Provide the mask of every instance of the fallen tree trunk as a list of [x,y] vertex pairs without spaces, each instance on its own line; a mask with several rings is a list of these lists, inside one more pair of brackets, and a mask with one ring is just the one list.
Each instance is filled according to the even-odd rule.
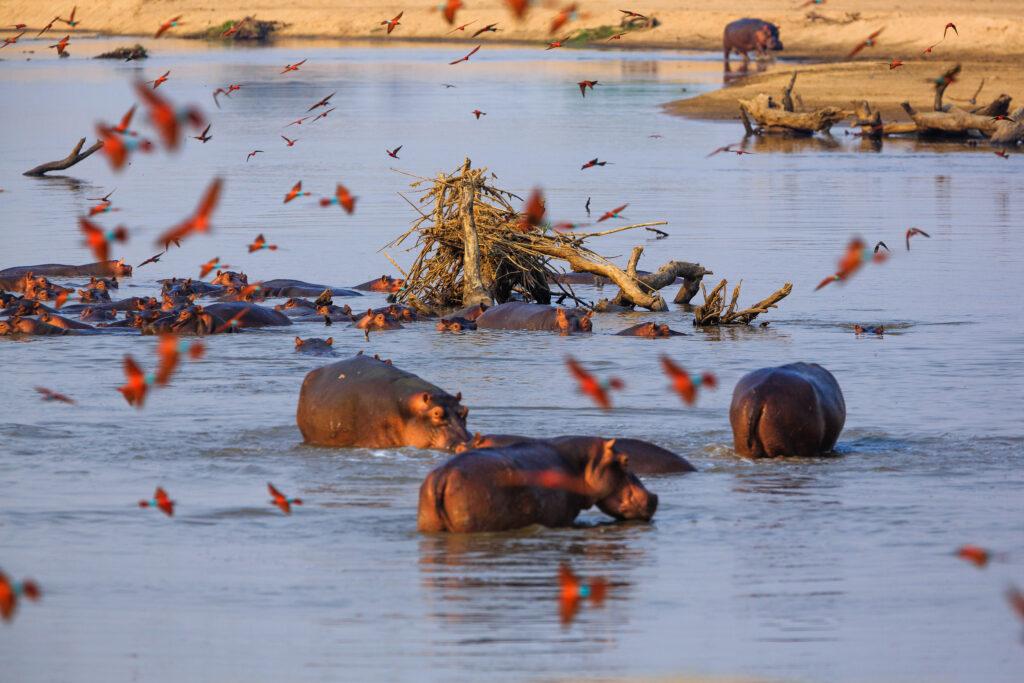
[[751,100],[739,100],[740,109],[760,126],[764,132],[811,135],[816,132],[828,132],[834,124],[846,118],[847,112],[837,107],[830,106],[811,112],[790,112],[777,105],[769,95],[763,93]]
[[481,172],[470,170],[468,158],[462,170],[461,200],[463,237],[463,305],[468,307],[482,303],[488,306],[493,305],[493,301],[482,281],[480,265],[480,251],[474,212],[475,198]]
[[912,122],[898,122],[882,123],[880,112],[872,110],[868,101],[861,101],[854,109],[855,120],[853,125],[859,126],[864,137],[878,138],[884,136],[891,135],[916,133],[918,129],[916,124]]
[[104,143],[101,141],[96,141],[93,145],[83,152],[81,150],[87,138],[81,138],[69,154],[68,156],[61,160],[48,162],[35,167],[23,173],[23,175],[37,177],[41,176],[50,171],[63,170],[75,165],[91,155],[102,147]]
[[968,136],[973,129],[987,137],[991,136],[996,130],[996,122],[992,117],[973,114],[960,109],[954,108],[949,111],[918,112],[907,101],[900,104],[917,126],[919,134],[926,135],[945,135]]
[[786,283],[778,290],[752,306],[736,311],[742,280],[734,289],[728,307],[724,305],[724,292],[727,286],[727,281],[723,279],[710,293],[705,292],[703,304],[694,309],[694,325],[701,327],[725,325],[748,324],[759,315],[766,312],[770,309],[777,307],[777,303],[790,294],[793,287],[791,283]]
[[969,113],[985,116],[992,116],[1007,115],[1012,99],[1008,94],[1001,94],[987,105],[971,109]]
[[1010,120],[1000,120],[995,122],[996,128],[995,132],[990,137],[990,143],[998,145],[1015,145],[1024,141],[1024,107],[1020,107],[1010,115]]

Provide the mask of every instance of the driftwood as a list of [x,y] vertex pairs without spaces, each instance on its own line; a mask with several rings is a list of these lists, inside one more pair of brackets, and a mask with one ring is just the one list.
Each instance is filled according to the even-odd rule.
[[95,59],[117,59],[129,61],[144,59],[148,58],[148,52],[142,45],[138,43],[130,47],[123,47],[103,53],[95,57]]
[[1001,94],[986,105],[974,108],[970,110],[971,113],[984,116],[991,116],[1008,115],[1012,98],[1006,94]]
[[883,123],[879,112],[872,109],[867,101],[862,101],[855,106],[854,113],[855,119],[852,126],[860,126],[862,136],[876,138],[887,135],[912,134],[918,131],[917,125],[912,122],[897,122]]
[[1008,117],[1012,120],[1004,120],[996,121],[996,130],[990,137],[990,143],[998,145],[1015,145],[1024,140],[1024,107],[1019,107]]
[[98,150],[103,147],[103,142],[98,140],[91,146],[83,152],[81,150],[87,138],[81,138],[69,154],[64,159],[48,162],[35,167],[23,173],[23,175],[36,177],[45,175],[48,171],[63,170],[69,168],[77,164],[91,155]]
[[916,110],[907,101],[900,104],[916,125],[919,134],[927,136],[941,136],[945,135],[966,136],[974,129],[988,138],[996,131],[996,121],[990,116],[977,115],[958,108],[952,108],[948,111],[940,111],[920,112]]
[[726,325],[748,324],[759,315],[774,307],[792,291],[792,283],[786,283],[778,290],[752,306],[744,309],[737,310],[739,293],[742,285],[742,281],[734,288],[729,304],[725,307],[725,292],[728,282],[724,279],[713,288],[711,293],[707,293],[701,284],[701,289],[704,294],[704,303],[694,309],[694,325],[700,327]]
[[[513,208],[509,200],[522,198],[487,184],[487,169],[473,169],[468,158],[459,170],[449,175],[440,172],[435,179],[421,178],[412,186],[429,184],[420,197],[420,203],[433,202],[433,212],[427,213],[410,201],[419,214],[411,228],[384,247],[397,247],[415,233],[419,253],[407,275],[404,287],[394,298],[422,310],[435,310],[484,302],[501,303],[511,300],[514,289],[528,299],[549,304],[552,294],[547,282],[563,287],[550,259],[564,260],[573,271],[603,276],[621,288],[616,300],[625,306],[640,306],[654,311],[668,308],[656,290],[674,282],[678,273],[695,275],[706,271],[697,264],[668,263],[655,273],[639,275],[636,269],[643,247],[635,248],[625,271],[584,245],[585,240],[618,232],[664,224],[664,221],[626,226],[598,232],[563,234],[525,221],[525,217]],[[563,288],[563,298],[580,299]]]
[[828,132],[834,124],[846,118],[847,112],[838,107],[830,106],[811,112],[792,112],[778,106],[769,95],[763,93],[751,100],[739,100],[740,109],[760,126],[764,133],[784,133],[810,135],[816,132]]
[[787,87],[783,91],[783,99],[782,97],[783,109],[787,112],[794,112],[794,106],[792,96],[792,91],[799,72],[794,71]]

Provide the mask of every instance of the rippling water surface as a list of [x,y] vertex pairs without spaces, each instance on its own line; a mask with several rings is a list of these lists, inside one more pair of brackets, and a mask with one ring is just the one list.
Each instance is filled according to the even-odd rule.
[[[8,52],[1,67],[0,267],[45,262],[88,263],[75,221],[93,198],[117,187],[107,225],[125,222],[133,233],[122,253],[134,264],[151,254],[154,235],[184,217],[214,174],[227,178],[212,235],[195,237],[123,283],[119,295],[153,294],[157,278],[190,274],[214,255],[259,279],[289,277],[349,286],[394,269],[378,251],[416,215],[400,197],[412,179],[391,169],[429,176],[471,157],[519,194],[541,185],[555,220],[585,221],[584,201],[600,212],[628,201],[630,221],[667,220],[668,240],[627,232],[593,242],[598,251],[624,257],[637,242],[646,247],[642,268],[673,259],[700,261],[755,301],[790,280],[795,290],[762,328],[692,331],[690,313],[601,315],[590,337],[492,331],[441,336],[429,322],[365,339],[356,330],[314,324],[209,338],[207,358],[184,364],[171,387],[154,394],[143,411],[130,409],[117,392],[124,352],[152,366],[155,340],[131,335],[0,340],[0,564],[9,575],[37,577],[46,593],[0,633],[0,649],[12,680],[469,680],[652,675],[741,675],[797,681],[1017,681],[1024,664],[1021,627],[1002,597],[1009,582],[1024,583],[1022,276],[1024,179],[1018,155],[1005,162],[985,150],[893,143],[872,151],[851,138],[750,146],[757,155],[704,157],[711,149],[739,139],[739,123],[673,119],[658,105],[716,84],[720,67],[709,55],[484,49],[468,64],[446,66],[464,47],[314,45],[221,51],[167,40],[144,65],[82,59],[113,43],[79,39],[70,60]],[[302,446],[293,417],[302,376],[325,361],[293,353],[293,336],[325,336],[333,334],[339,355],[375,352],[465,398],[473,431],[535,434],[590,433],[643,437],[682,453],[700,467],[697,475],[648,479],[662,501],[653,525],[597,525],[598,513],[584,514],[585,528],[470,537],[425,537],[415,532],[416,491],[425,474],[446,456],[428,451],[315,449]],[[750,462],[733,455],[727,415],[732,385],[753,368],[800,360],[825,364],[843,386],[849,413],[836,458]],[[65,151],[100,118],[115,122],[131,103],[131,77],[153,78],[172,70],[161,94],[203,105],[213,122],[210,144],[190,141],[179,155],[138,156],[128,172],[114,176],[99,157],[49,180],[24,178],[21,171]],[[560,626],[554,576],[560,562],[613,581],[609,602]],[[892,260],[868,267],[846,286],[812,292],[854,234],[889,243]],[[561,364],[567,353],[627,382],[614,412],[602,413],[577,394]],[[714,369],[723,385],[689,409],[668,393],[656,359],[665,352],[693,370]],[[341,180],[360,198],[356,215],[280,198],[297,179],[319,195]],[[656,341],[609,336],[629,324],[653,317],[690,334]],[[951,550],[970,541],[1007,553],[982,572],[952,557]],[[135,507],[159,483],[180,503],[174,520]],[[337,111],[313,125],[282,127],[332,90]],[[266,503],[267,480],[308,502],[288,518]],[[76,397],[77,407],[40,403],[31,387],[42,384]],[[245,86],[216,111],[209,92],[232,81]],[[260,231],[282,250],[246,255],[244,246]],[[854,337],[854,322],[892,327],[883,339]],[[932,234],[905,252],[901,234],[912,224]],[[584,78],[601,82],[584,100],[575,84]],[[301,72],[279,76],[281,67],[306,57]],[[579,171],[595,155],[611,165]],[[383,303],[370,294],[352,308]],[[384,154],[401,143],[399,162]],[[279,134],[300,139],[286,149]]]

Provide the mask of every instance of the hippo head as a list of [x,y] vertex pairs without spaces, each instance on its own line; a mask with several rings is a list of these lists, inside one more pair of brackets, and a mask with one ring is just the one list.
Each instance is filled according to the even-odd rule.
[[556,312],[556,323],[561,335],[570,334],[575,331],[579,331],[588,332],[592,330],[591,316],[592,312],[588,311],[582,315],[572,314],[567,313],[565,309],[558,308]]
[[766,22],[761,25],[755,33],[755,39],[758,47],[764,50],[780,51],[783,50],[783,45],[779,38],[779,32],[776,25]]
[[12,329],[11,324],[7,321],[0,321],[0,336],[4,336],[12,334]]
[[45,311],[42,304],[37,301],[23,301],[25,300],[19,302],[14,311],[14,315],[19,316],[27,316],[39,314],[41,312]]
[[245,287],[248,283],[247,277],[244,273],[240,273],[232,271],[222,271],[218,270],[216,276],[212,281],[212,284],[217,285],[240,288]]
[[413,447],[451,450],[457,445],[468,441],[470,437],[466,427],[466,420],[469,409],[461,405],[461,392],[453,396],[443,393],[432,393],[424,391],[415,394],[407,400],[406,409],[410,418],[405,423],[406,442]]
[[374,282],[371,288],[375,291],[393,293],[400,291],[404,284],[404,280],[393,278],[387,275],[382,275],[378,280]]
[[588,332],[592,331],[592,323],[591,319],[593,312],[588,310],[581,316],[576,319],[577,326],[580,331]]
[[584,481],[592,493],[597,505],[604,513],[621,520],[631,519],[650,520],[656,511],[658,500],[657,495],[647,490],[636,476],[628,471],[628,456],[614,450],[615,439],[594,444],[595,450],[588,458],[584,470]]
[[[126,264],[123,258],[122,258],[112,264],[112,274],[114,278],[127,277],[132,277],[132,265]],[[118,285],[114,284],[115,288]]]

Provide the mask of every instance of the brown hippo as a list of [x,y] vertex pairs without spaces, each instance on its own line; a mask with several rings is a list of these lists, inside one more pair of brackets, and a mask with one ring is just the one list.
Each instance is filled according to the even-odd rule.
[[244,313],[238,321],[238,327],[249,328],[272,326],[287,326],[292,324],[291,320],[282,313],[271,308],[255,304],[239,302],[221,302],[204,307],[207,312],[226,321],[239,314]]
[[461,393],[453,396],[413,374],[399,369],[389,363],[365,356],[357,356],[321,367],[307,374],[301,389],[297,412],[297,423],[306,443],[321,445],[376,448],[411,446],[418,448],[450,449],[470,438],[465,426],[468,409],[460,405]]
[[69,330],[41,322],[33,318],[24,318],[16,316],[9,319],[4,323],[4,327],[0,334],[41,336],[46,335],[62,335],[67,334]]
[[267,297],[303,297],[310,296],[315,297],[327,291],[331,296],[350,297],[362,296],[359,292],[349,289],[305,282],[297,280],[285,279],[264,280],[261,285],[263,291]]
[[570,526],[581,511],[596,505],[605,513],[617,519],[651,520],[657,507],[658,497],[647,490],[636,476],[628,471],[628,457],[615,449],[616,440],[597,441],[589,448],[568,452],[543,442],[526,442],[505,447],[469,451],[456,456],[429,474],[419,490],[418,529],[422,532],[487,532],[511,530],[538,524],[550,527]]
[[75,289],[65,288],[52,283],[45,276],[35,276],[29,272],[23,279],[22,287],[20,291],[24,291],[24,298],[32,300],[43,301],[55,299],[62,293],[73,294]]
[[735,51],[743,56],[741,70],[747,71],[750,59],[747,53],[752,50],[762,57],[767,55],[768,51],[783,51],[783,45],[779,38],[778,28],[773,24],[760,19],[744,18],[729,23],[725,28],[723,36],[724,68],[726,72],[731,71],[729,60],[731,52]]
[[618,336],[633,336],[649,338],[661,338],[673,336],[686,336],[685,333],[671,330],[667,324],[658,324],[651,321],[629,327],[615,334]]
[[543,305],[519,302],[509,302],[489,308],[477,318],[476,322],[479,329],[504,329],[543,330],[556,331],[562,334],[570,334],[574,332],[590,332],[592,328],[591,321],[591,311],[580,312],[578,308],[570,310]]
[[82,265],[44,264],[14,267],[0,271],[0,280],[5,280],[9,278],[21,278],[27,273],[34,273],[41,276],[63,278],[96,276],[101,277],[131,277],[133,268],[121,259],[117,261],[111,260]]
[[405,281],[402,279],[393,278],[388,275],[382,275],[378,278],[353,286],[353,289],[364,291],[368,291],[390,293],[396,293],[402,289]]
[[201,280],[172,278],[158,281],[163,285],[161,292],[168,294],[180,293],[181,296],[186,296],[192,294],[199,296],[216,295],[222,293],[224,288],[218,285],[211,284]]
[[38,301],[21,298],[17,300],[10,306],[0,312],[0,314],[12,316],[26,316],[39,315],[45,312],[55,312],[53,309]]
[[366,313],[355,321],[352,326],[365,331],[378,331],[400,329],[405,328],[399,321],[382,311],[368,310]]
[[0,308],[6,308],[18,301],[20,301],[22,297],[12,293],[4,291],[0,288]]
[[112,289],[119,289],[119,283],[117,278],[99,278],[92,276],[86,286],[86,288],[90,288],[101,289],[105,291],[108,291]]
[[296,352],[314,355],[335,355],[333,349],[333,337],[330,337],[325,340],[318,338],[311,338],[304,340],[297,336],[295,338],[295,348]]
[[233,271],[222,270],[217,270],[215,276],[210,284],[226,287],[235,287],[240,288],[248,285],[248,279],[246,274]]
[[771,457],[785,455],[811,456],[829,452],[834,446],[845,422],[846,410],[841,388],[833,375],[818,364],[796,363],[777,367],[759,369],[744,376],[736,385],[730,409],[730,417],[736,453],[751,457]]
[[477,323],[466,318],[456,317],[444,318],[437,323],[436,328],[438,331],[459,332],[466,330],[477,330]]
[[476,304],[456,311],[445,317],[449,319],[456,318],[456,319],[460,318],[472,321],[476,321],[490,306],[484,303],[478,303]]
[[[696,468],[682,457],[668,450],[646,441],[628,438],[615,438],[616,450],[629,457],[629,470],[635,474],[642,475],[668,474],[694,472]],[[561,436],[541,439],[516,435],[483,435],[476,433],[470,441],[457,447],[456,453],[477,449],[500,447],[526,442],[543,442],[554,446],[557,450],[571,454],[593,447],[594,443],[607,441],[606,437],[578,436]]]
[[79,289],[78,292],[81,303],[106,303],[111,301],[111,298],[108,292],[105,288],[100,288],[91,287],[84,289]]
[[95,330],[94,326],[72,320],[54,313],[44,312],[39,315],[40,321],[49,325],[66,329],[87,330]]
[[88,320],[97,321],[107,321],[116,319],[117,312],[114,309],[95,306],[90,306],[81,310],[79,314],[79,318],[84,321]]

